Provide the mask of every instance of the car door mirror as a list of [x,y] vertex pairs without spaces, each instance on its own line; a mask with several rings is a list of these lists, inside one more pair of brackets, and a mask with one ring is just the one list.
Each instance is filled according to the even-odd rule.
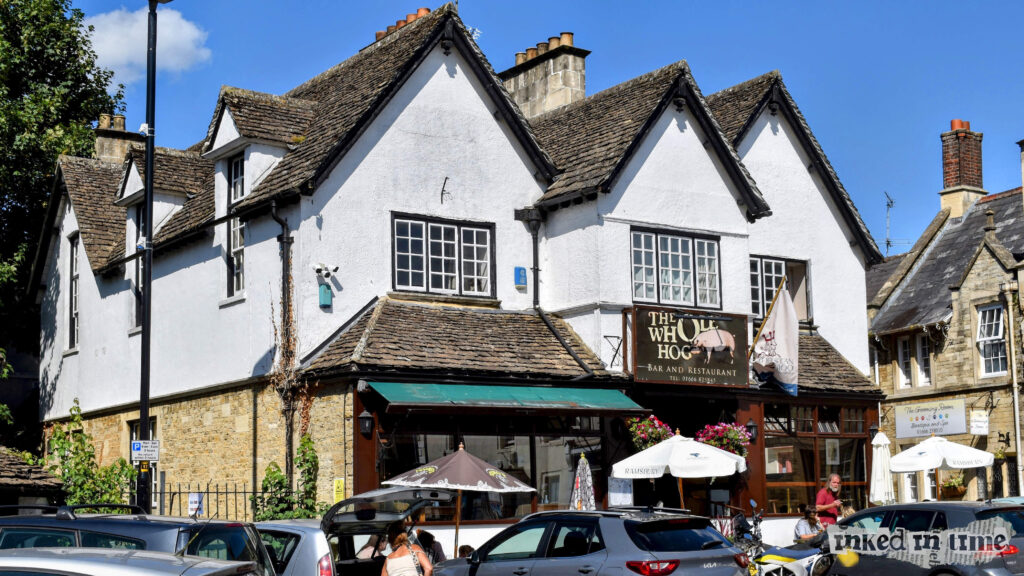
[[469,558],[469,564],[473,565],[477,565],[481,563],[482,559],[483,559],[481,554],[478,550],[474,550],[471,554]]

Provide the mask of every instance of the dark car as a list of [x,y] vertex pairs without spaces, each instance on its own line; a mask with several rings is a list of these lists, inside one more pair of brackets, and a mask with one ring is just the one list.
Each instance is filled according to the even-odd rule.
[[[52,547],[76,547],[130,549],[166,552],[182,552],[187,555],[227,560],[256,562],[262,576],[275,576],[272,562],[253,524],[246,523],[148,515],[138,507],[115,505],[80,505],[76,506],[0,506],[0,549]],[[125,513],[85,513],[84,510],[116,510]]]
[[437,565],[434,576],[563,576],[577,574],[588,576],[640,574],[648,576],[694,573],[711,576],[739,576],[745,573],[746,557],[712,526],[708,518],[691,515],[681,510],[631,507],[599,511],[551,511],[532,514],[493,537],[466,559],[453,559]]
[[[899,529],[906,531],[908,542],[913,542],[916,534],[918,539],[929,538],[945,547],[949,538],[941,533],[948,530],[964,530],[990,535],[994,533],[989,527],[995,522],[1008,529],[1010,538],[1009,545],[1000,547],[984,544],[975,547],[976,552],[969,552],[951,560],[946,551],[938,550],[923,561],[908,561],[902,553],[896,552],[852,554],[831,546],[831,554],[840,555],[829,573],[838,576],[850,576],[884,574],[897,574],[901,576],[982,576],[1008,576],[1014,574],[1024,574],[1024,507],[990,502],[944,502],[940,501],[879,506],[853,514],[829,529],[829,541],[834,544],[837,536],[852,528],[858,528],[870,534],[890,535]],[[967,558],[967,562],[958,561]]]

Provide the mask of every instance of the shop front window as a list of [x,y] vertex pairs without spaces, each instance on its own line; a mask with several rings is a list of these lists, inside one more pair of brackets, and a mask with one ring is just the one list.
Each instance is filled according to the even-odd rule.
[[[537,510],[568,509],[577,464],[581,454],[586,454],[595,480],[603,476],[600,436],[577,434],[543,436],[519,435],[468,435],[416,433],[404,434],[391,435],[381,453],[381,481],[452,453],[462,443],[466,451],[532,487],[536,487],[536,492],[512,493],[498,493],[462,491],[461,519],[465,521],[489,521],[520,518]],[[455,519],[456,506],[453,501],[450,505],[426,507],[423,521],[450,522]],[[582,421],[589,426],[591,418],[574,419],[573,430],[585,431]]]
[[818,491],[823,487],[830,474],[838,473],[842,480],[842,499],[858,510],[867,506],[866,462],[868,441],[865,423],[865,409],[856,407],[789,405],[765,405],[765,422],[766,510],[770,513],[796,513],[800,504],[814,504]]

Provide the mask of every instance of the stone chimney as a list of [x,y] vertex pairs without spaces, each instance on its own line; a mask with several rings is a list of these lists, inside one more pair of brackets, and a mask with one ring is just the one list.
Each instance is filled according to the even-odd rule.
[[951,218],[961,217],[970,205],[988,193],[983,189],[982,170],[982,134],[970,131],[970,122],[957,119],[951,121],[950,131],[941,134],[943,167],[943,189],[940,193],[940,207],[944,209],[949,208]]
[[129,147],[132,143],[145,143],[145,138],[142,134],[125,131],[125,117],[119,114],[113,115],[104,113],[100,115],[97,127],[95,131],[95,148],[94,157],[105,162],[119,164],[123,162]]
[[507,90],[527,118],[532,118],[585,98],[585,57],[591,53],[573,46],[573,32],[563,32],[558,36],[551,37],[545,42],[540,42],[536,45],[516,54],[514,66],[498,74]]

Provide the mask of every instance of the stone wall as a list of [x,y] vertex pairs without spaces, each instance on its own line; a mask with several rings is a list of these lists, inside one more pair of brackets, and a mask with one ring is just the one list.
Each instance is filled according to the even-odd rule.
[[[178,484],[224,485],[252,490],[254,467],[256,472],[256,487],[261,483],[267,466],[273,461],[285,469],[285,422],[280,410],[280,399],[270,385],[261,382],[253,385],[152,403],[150,414],[156,421],[156,439],[174,439],[162,442],[158,471],[163,474],[171,490]],[[351,495],[353,442],[352,385],[336,385],[328,387],[313,386],[308,407],[308,429],[313,439],[320,462],[318,485],[318,501],[333,504],[333,479],[344,477],[347,495]],[[106,466],[119,458],[130,459],[130,424],[138,420],[138,409],[82,417],[85,431],[93,437],[98,463]],[[293,446],[297,450],[302,430],[303,410],[296,408]],[[253,444],[253,404],[257,416],[255,448]]]

